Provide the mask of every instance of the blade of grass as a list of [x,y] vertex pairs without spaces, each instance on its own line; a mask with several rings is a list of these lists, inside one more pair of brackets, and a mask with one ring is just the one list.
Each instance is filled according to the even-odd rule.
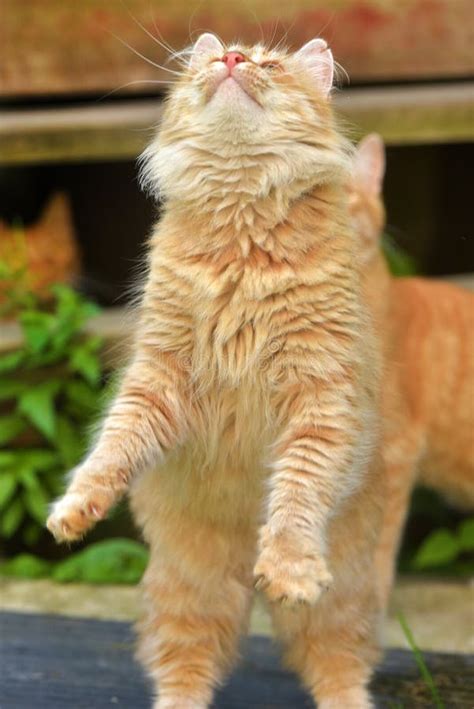
[[405,636],[414,656],[419,670],[422,677],[430,691],[434,703],[437,709],[446,709],[445,706],[440,697],[432,676],[426,664],[422,654],[415,641],[404,615],[399,611],[397,615],[400,624]]

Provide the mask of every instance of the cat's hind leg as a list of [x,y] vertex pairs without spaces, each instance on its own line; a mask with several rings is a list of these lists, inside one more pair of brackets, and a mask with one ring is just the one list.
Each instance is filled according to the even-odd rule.
[[138,657],[153,682],[155,691],[155,709],[204,709],[210,705],[215,690],[225,678],[237,657],[239,637],[246,628],[252,592],[252,559],[246,559],[244,548],[245,538],[205,525],[197,526],[189,520],[184,520],[174,532],[169,529],[165,539],[161,539],[159,548],[152,545],[152,556],[142,584],[145,598],[145,615],[138,627]]
[[368,688],[374,666],[378,658],[377,644],[374,629],[375,625],[374,610],[375,599],[366,590],[353,602],[349,599],[335,598],[333,589],[314,607],[287,608],[278,604],[272,604],[270,609],[276,632],[284,646],[284,658],[287,665],[297,673],[317,704],[318,709],[368,709],[373,706]]

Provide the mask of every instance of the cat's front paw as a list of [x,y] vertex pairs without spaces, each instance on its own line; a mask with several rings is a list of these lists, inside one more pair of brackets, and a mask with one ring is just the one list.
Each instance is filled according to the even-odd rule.
[[113,502],[112,496],[104,490],[90,488],[80,491],[74,491],[68,492],[53,505],[52,511],[46,523],[47,527],[58,542],[74,541],[80,538],[100,520],[106,516]]
[[299,549],[284,533],[269,535],[261,545],[261,550],[254,569],[255,588],[264,591],[269,601],[284,605],[293,606],[302,604],[313,605],[317,602],[322,593],[329,589],[333,580],[323,557],[312,550]]

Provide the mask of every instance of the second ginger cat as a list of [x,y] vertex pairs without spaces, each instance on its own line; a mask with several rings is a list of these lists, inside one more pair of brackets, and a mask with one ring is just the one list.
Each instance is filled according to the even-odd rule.
[[384,506],[384,520],[377,556],[377,564],[383,602],[386,607],[393,580],[396,557],[413,487],[418,483],[431,487],[460,507],[474,509],[474,293],[457,286],[437,280],[418,277],[395,278],[391,276],[381,249],[381,234],[386,220],[381,192],[385,168],[385,154],[382,140],[377,134],[371,134],[360,141],[355,158],[353,179],[351,187],[351,203],[355,227],[360,240],[360,250],[369,302],[376,317],[379,331],[384,334],[384,457],[387,479],[387,494]]

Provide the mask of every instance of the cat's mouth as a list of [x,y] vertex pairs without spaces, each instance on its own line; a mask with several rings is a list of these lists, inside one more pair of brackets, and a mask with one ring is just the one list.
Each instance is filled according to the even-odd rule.
[[223,78],[216,87],[215,92],[224,93],[231,99],[234,97],[244,96],[254,104],[258,105],[261,109],[261,105],[252,91],[245,78],[234,72],[234,73]]

